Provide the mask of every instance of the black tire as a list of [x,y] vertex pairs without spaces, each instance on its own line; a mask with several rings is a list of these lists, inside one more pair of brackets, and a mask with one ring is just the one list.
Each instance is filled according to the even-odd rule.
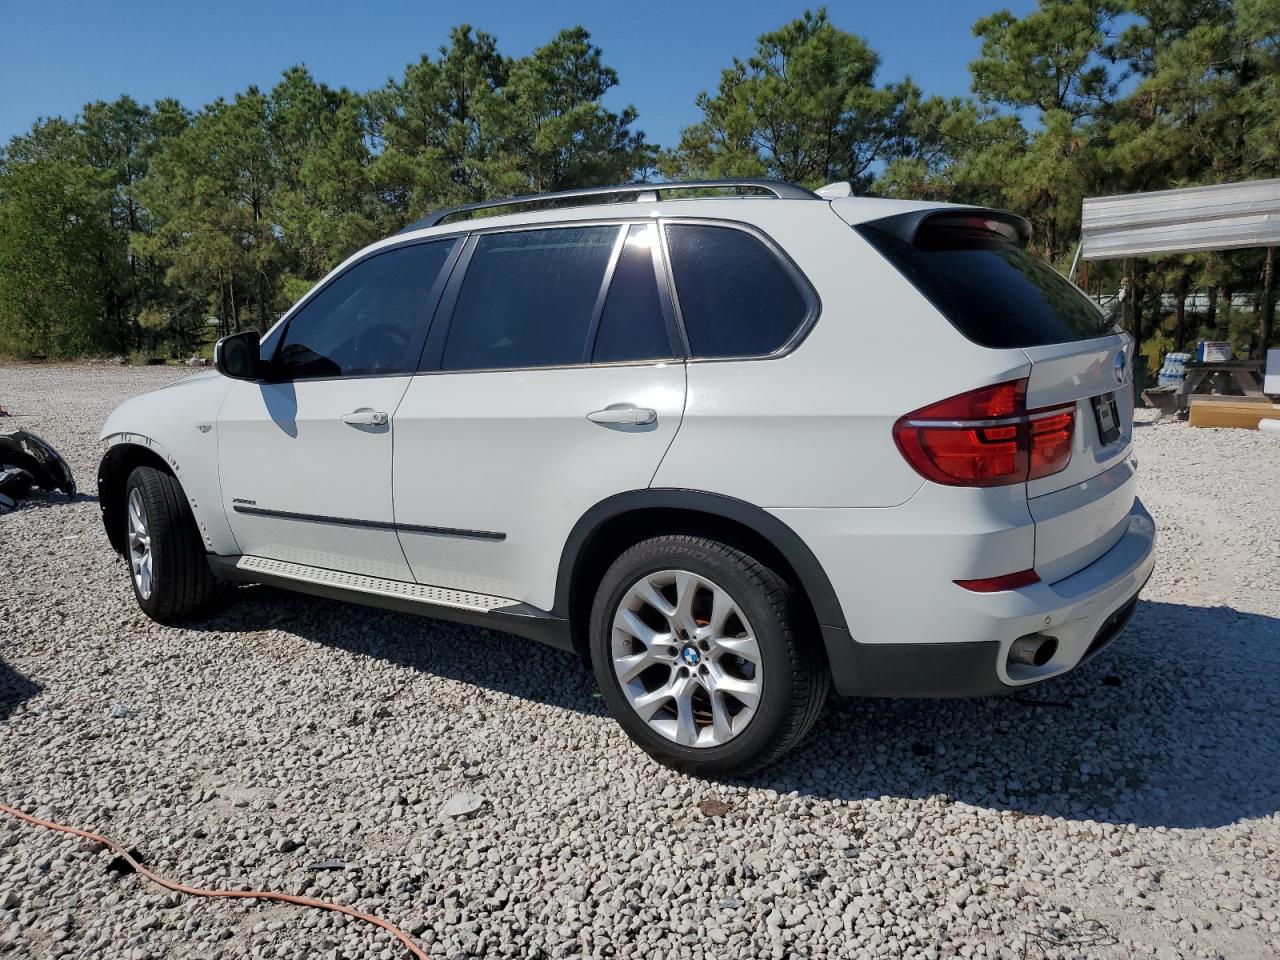
[[[597,590],[590,621],[591,656],[596,679],[607,707],[631,738],[657,761],[682,772],[705,776],[744,775],[772,763],[796,745],[814,725],[825,703],[830,685],[829,670],[815,628],[809,626],[792,588],[776,573],[745,552],[708,538],[669,534],[642,541],[621,554],[606,573]],[[684,746],[654,729],[633,709],[616,674],[612,657],[612,624],[615,613],[633,585],[645,576],[668,570],[683,570],[705,578],[727,591],[752,626],[761,658],[761,692],[758,707],[743,730],[721,745],[699,747]]]
[[203,543],[188,501],[175,477],[149,466],[139,466],[131,472],[125,486],[125,521],[127,525],[129,499],[136,490],[140,496],[150,540],[152,574],[149,595],[144,596],[132,567],[127,535],[125,557],[130,581],[139,606],[147,616],[158,622],[167,624],[194,619],[209,609],[217,595],[217,582],[209,568]]

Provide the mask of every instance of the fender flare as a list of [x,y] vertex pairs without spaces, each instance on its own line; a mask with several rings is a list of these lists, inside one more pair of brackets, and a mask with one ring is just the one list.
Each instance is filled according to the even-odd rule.
[[102,479],[104,469],[109,467],[108,460],[113,461],[125,453],[124,447],[138,447],[149,451],[159,456],[176,476],[181,480],[181,466],[165,445],[146,435],[127,431],[120,431],[103,436],[100,441],[104,449],[104,454],[99,467],[99,483]]
[[591,538],[606,522],[625,514],[648,509],[672,509],[707,515],[741,524],[765,539],[790,565],[807,595],[820,626],[847,630],[847,623],[835,591],[821,564],[798,534],[784,522],[760,507],[732,497],[703,491],[673,488],[650,488],[613,495],[594,505],[574,525],[563,547],[557,573],[554,612],[566,618],[571,614],[571,591],[577,574],[579,560]]
[[[101,440],[104,451],[97,470],[98,500],[103,523],[109,540],[117,552],[124,553],[124,548],[120,525],[116,523],[117,488],[122,487],[128,475],[119,468],[130,456],[140,456],[143,462],[158,461],[173,474],[194,510],[195,504],[187,491],[180,464],[166,446],[146,435],[123,431],[104,435]],[[207,535],[202,525],[201,532],[206,548],[210,548]]]

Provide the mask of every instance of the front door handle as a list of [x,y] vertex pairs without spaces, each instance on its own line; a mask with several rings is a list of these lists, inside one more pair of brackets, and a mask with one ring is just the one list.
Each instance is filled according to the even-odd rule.
[[347,424],[358,426],[385,426],[388,421],[388,414],[381,411],[376,411],[370,408],[360,408],[342,416],[342,421]]
[[587,413],[587,419],[595,423],[610,424],[645,425],[655,423],[657,419],[656,411],[650,408],[643,408],[631,406],[615,406]]

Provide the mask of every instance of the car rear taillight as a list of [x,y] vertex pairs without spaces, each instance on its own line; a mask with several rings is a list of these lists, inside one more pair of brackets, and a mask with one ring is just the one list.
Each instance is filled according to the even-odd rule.
[[1032,480],[1052,475],[1061,471],[1068,465],[1071,456],[1075,417],[1075,403],[1031,412],[1028,416],[1028,425],[1030,446],[1028,479]]
[[982,487],[1014,484],[1051,475],[1064,469],[1070,460],[1075,420],[1075,404],[1067,404],[1028,411],[1026,407],[1026,378],[977,389],[946,399],[909,413],[894,425],[894,439],[907,462],[925,478],[944,485]]

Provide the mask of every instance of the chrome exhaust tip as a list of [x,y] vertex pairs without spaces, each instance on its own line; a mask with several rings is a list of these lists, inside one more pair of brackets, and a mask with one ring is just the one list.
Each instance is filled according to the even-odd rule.
[[1057,649],[1057,642],[1056,638],[1039,634],[1031,634],[1016,639],[1010,647],[1008,658],[1009,663],[1035,667],[1042,667],[1052,659]]

